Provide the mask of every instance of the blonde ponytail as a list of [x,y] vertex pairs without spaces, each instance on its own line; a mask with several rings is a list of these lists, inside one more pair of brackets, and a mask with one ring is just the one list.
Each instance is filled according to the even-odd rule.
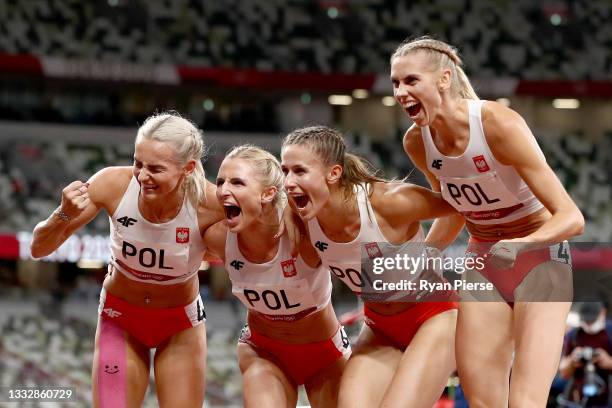
[[457,73],[457,77],[459,84],[459,96],[465,99],[471,99],[475,100],[479,99],[479,98],[472,86],[470,81],[461,66],[457,66],[456,69]]

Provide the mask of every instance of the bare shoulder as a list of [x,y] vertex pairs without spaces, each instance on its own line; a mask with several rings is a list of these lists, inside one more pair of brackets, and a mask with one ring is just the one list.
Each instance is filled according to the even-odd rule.
[[131,166],[115,166],[103,168],[99,171],[88,180],[89,184],[88,190],[91,200],[100,206],[106,207],[109,211],[124,194],[133,175]]
[[405,211],[408,209],[405,204],[410,204],[410,198],[416,193],[415,188],[420,188],[417,186],[412,184],[398,181],[372,183],[372,192],[370,199],[372,206],[377,212],[385,217],[398,215],[398,211]]
[[403,139],[403,143],[405,151],[410,155],[418,153],[423,150],[423,143],[421,135],[421,130],[417,125],[413,125],[405,132]]
[[502,163],[508,165],[515,165],[519,163],[523,157],[527,161],[537,159],[536,149],[537,143],[531,131],[522,116],[513,110],[503,105],[496,102],[486,102],[483,107],[482,116],[483,129],[487,143],[496,159]]
[[206,183],[206,195],[205,200],[200,203],[198,207],[198,218],[201,231],[203,232],[211,225],[225,218],[224,212],[216,197],[216,186],[208,181]]
[[204,243],[215,255],[220,257],[224,259],[225,253],[225,243],[228,229],[225,221],[219,221],[209,226],[204,233],[203,238]]
[[497,142],[501,139],[507,138],[508,134],[526,128],[527,126],[525,121],[520,114],[500,103],[492,101],[487,101],[483,104],[482,113],[482,122],[484,131],[488,142]]
[[403,144],[404,150],[414,165],[422,171],[427,171],[425,148],[421,134],[421,130],[422,129],[413,124],[406,132],[403,139]]
[[414,184],[399,181],[387,183],[373,192],[371,201],[376,213],[383,217],[390,224],[396,226],[407,226],[416,221],[441,217],[454,214],[455,210],[444,200],[440,192],[436,191]]
[[391,181],[393,182],[381,183],[374,183],[372,186],[372,191],[371,200],[372,204],[377,210],[382,212],[387,211],[392,211],[399,203],[404,210],[407,208],[404,205],[412,199],[428,194],[437,194],[426,188],[410,183],[399,181]]

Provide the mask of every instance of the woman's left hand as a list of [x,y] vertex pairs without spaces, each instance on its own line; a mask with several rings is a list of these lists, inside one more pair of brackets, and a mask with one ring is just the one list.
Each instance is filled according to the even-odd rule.
[[524,248],[524,243],[514,239],[509,239],[505,240],[501,240],[493,245],[485,256],[485,261],[497,269],[508,269],[513,267],[518,253]]

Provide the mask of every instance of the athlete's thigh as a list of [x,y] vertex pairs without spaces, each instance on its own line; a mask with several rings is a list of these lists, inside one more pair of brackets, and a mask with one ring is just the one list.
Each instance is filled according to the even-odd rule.
[[449,377],[456,368],[455,357],[455,333],[457,317],[457,310],[449,310],[432,317],[425,322],[419,329],[404,353],[394,376],[385,394],[381,407],[414,407],[431,408],[439,398],[447,383]]
[[292,382],[271,356],[264,352],[257,350],[249,344],[239,342],[237,348],[237,354],[239,366],[242,373],[244,404],[246,408],[273,407],[295,407],[297,403],[298,393],[297,387]]
[[353,408],[360,407],[378,407],[394,375],[402,356],[402,351],[386,340],[375,334],[370,327],[364,324],[352,354],[344,370],[340,386],[339,397],[339,407]]
[[571,303],[567,302],[532,302],[528,303],[518,302],[515,305],[514,321],[515,341],[515,355],[510,386],[510,398],[511,406],[545,406],[550,387],[558,368],[562,348],[567,316],[570,309]]
[[[461,289],[459,293],[461,301],[466,302],[504,302],[503,297],[495,286],[493,282],[489,281],[481,272],[475,269],[467,270],[461,275],[461,279],[470,284],[475,284],[471,287],[475,287],[478,289]],[[488,285],[493,287],[489,290],[483,290],[481,285]]]
[[205,324],[200,324],[177,333],[157,348],[154,361],[157,395],[160,407],[188,407],[201,408],[204,402],[206,361],[206,333]]
[[348,360],[348,356],[343,356],[328,367],[322,370],[315,375],[313,379],[304,384],[308,397],[310,403],[313,408],[328,407],[338,407],[338,394],[343,372]]
[[572,267],[568,264],[555,261],[548,261],[537,266],[530,271],[514,292],[516,302],[571,302],[573,299],[573,288]]
[[96,332],[94,356],[92,372],[93,400],[94,407],[107,408],[141,407],[149,380],[150,350],[140,343],[109,319],[99,318]]
[[508,380],[512,362],[513,342],[513,310],[504,302],[461,302],[457,321],[456,342],[456,356],[458,371],[461,383],[471,407],[491,407],[506,406],[508,395]]

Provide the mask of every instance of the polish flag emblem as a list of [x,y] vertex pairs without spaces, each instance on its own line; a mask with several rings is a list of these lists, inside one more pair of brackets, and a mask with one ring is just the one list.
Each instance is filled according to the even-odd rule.
[[189,241],[189,236],[190,232],[189,228],[177,227],[176,230],[176,243],[188,243]]
[[365,248],[368,256],[371,259],[382,257],[382,253],[376,242],[373,242],[365,244]]
[[483,155],[479,155],[472,158],[476,167],[478,171],[479,172],[483,173],[489,171],[490,169]]
[[295,276],[297,274],[297,270],[295,265],[295,261],[294,259],[290,259],[281,262],[282,272],[283,270],[283,276],[287,278]]

